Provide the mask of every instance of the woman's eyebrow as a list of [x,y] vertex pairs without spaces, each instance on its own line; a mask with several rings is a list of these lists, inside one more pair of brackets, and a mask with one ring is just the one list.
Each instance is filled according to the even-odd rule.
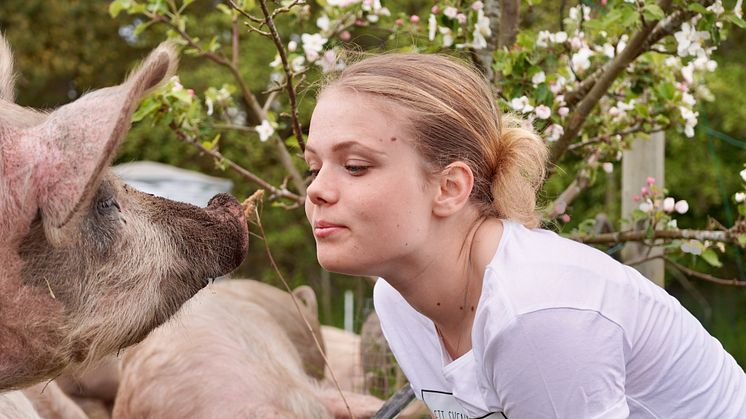
[[[352,149],[358,149],[375,154],[382,155],[387,154],[383,151],[377,150],[362,143],[356,140],[346,140],[334,144],[331,148],[331,152],[334,153],[342,151],[346,151]],[[315,149],[307,144],[305,148],[304,154],[312,154],[317,155],[318,153]]]

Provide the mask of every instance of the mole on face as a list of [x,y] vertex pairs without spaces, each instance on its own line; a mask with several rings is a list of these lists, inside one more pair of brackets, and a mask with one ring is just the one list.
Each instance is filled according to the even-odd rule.
[[397,138],[396,137],[392,137],[391,136],[390,141],[393,142],[397,141]]

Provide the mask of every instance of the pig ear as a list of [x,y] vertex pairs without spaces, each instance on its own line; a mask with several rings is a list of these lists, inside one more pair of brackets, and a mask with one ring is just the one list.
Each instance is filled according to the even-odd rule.
[[293,295],[298,299],[315,315],[318,313],[316,296],[312,288],[306,285],[301,285],[293,290]]
[[106,169],[114,158],[117,150],[131,125],[131,117],[143,95],[174,74],[178,55],[171,44],[164,43],[152,52],[142,65],[131,74],[124,83],[118,86],[101,89],[87,94],[79,99],[52,112],[44,122],[26,131],[41,147],[36,183],[41,186],[39,202],[47,238],[52,245],[63,245],[74,236]]
[[14,90],[13,59],[10,47],[0,32],[0,100],[4,100],[8,102],[13,102],[14,98]]

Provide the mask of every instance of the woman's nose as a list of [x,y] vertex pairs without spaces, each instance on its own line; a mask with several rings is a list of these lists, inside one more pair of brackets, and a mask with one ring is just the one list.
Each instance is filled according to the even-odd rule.
[[307,196],[314,205],[329,205],[335,203],[339,197],[339,192],[336,184],[333,180],[329,170],[322,168],[317,174],[310,184],[307,189]]

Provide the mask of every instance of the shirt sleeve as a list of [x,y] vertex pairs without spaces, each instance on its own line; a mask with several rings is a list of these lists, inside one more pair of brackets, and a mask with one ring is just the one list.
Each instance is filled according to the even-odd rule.
[[511,419],[534,418],[627,418],[629,411],[625,395],[625,374],[624,337],[621,327],[594,311],[565,308],[551,308],[520,315],[496,336],[486,342],[484,357],[484,370],[507,417]]

